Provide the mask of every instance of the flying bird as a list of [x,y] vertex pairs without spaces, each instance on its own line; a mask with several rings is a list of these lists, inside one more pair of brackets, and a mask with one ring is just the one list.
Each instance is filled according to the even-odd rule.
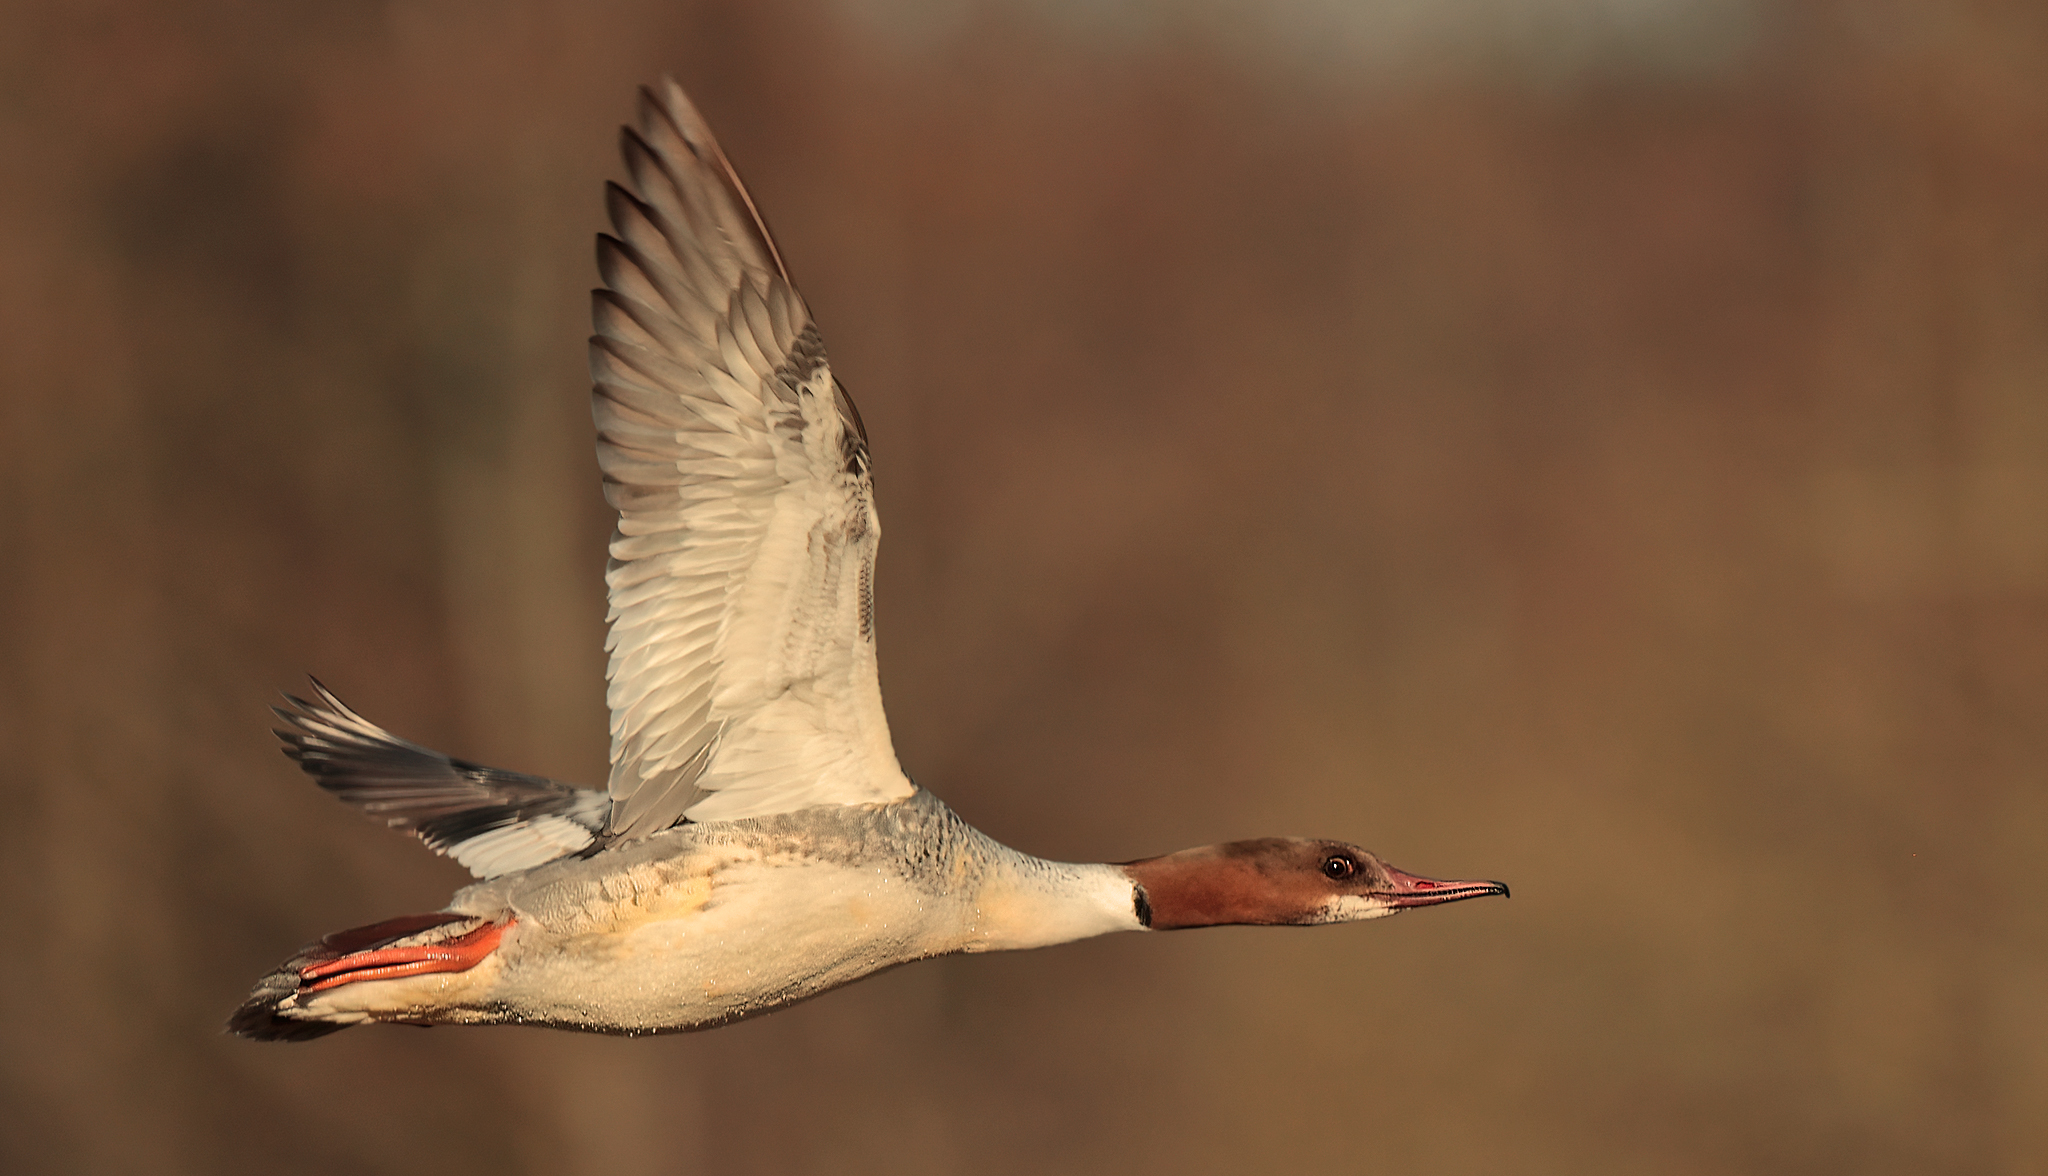
[[1499,881],[1439,881],[1399,871],[1353,843],[1289,837],[1239,841],[1118,864],[1055,863],[1003,846],[966,823],[898,766],[876,676],[873,589],[879,531],[864,428],[758,210],[699,113],[672,79],[645,90],[622,142],[627,181],[605,191],[612,232],[600,235],[590,354],[598,461],[617,520],[608,567],[610,776],[603,791],[457,760],[402,739],[358,715],[320,684],[279,711],[284,749],[322,788],[467,867],[477,878],[442,910],[337,932],[305,948],[257,984],[228,1027],[252,1039],[305,1040],[357,1024],[523,1024],[627,1035],[698,1030],[773,1011],[895,965],[955,953],[1037,948],[1119,931],[1161,931],[1227,924],[1325,925],[1509,892]]

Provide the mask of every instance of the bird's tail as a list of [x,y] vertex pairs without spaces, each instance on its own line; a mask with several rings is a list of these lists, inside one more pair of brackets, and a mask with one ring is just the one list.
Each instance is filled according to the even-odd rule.
[[338,1004],[311,1000],[318,994],[352,983],[395,979],[426,973],[468,970],[494,950],[508,924],[471,916],[443,912],[402,917],[335,933],[305,948],[260,981],[226,1024],[227,1031],[257,1040],[304,1041],[379,1018],[356,1002]]

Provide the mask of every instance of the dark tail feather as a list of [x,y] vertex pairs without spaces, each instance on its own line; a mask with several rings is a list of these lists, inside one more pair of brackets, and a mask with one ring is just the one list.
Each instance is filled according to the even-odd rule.
[[285,1011],[302,988],[301,974],[305,968],[360,951],[373,949],[448,923],[476,921],[472,917],[442,913],[399,917],[372,925],[336,932],[305,948],[257,983],[247,999],[230,1017],[225,1027],[228,1032],[255,1040],[272,1041],[306,1041],[351,1027],[355,1022],[333,1022],[291,1015]]
[[260,1041],[306,1041],[351,1027],[350,1025],[284,1016],[277,1011],[280,1003],[295,994],[299,987],[297,969],[289,965],[259,981],[249,997],[228,1020],[226,1028],[229,1033]]

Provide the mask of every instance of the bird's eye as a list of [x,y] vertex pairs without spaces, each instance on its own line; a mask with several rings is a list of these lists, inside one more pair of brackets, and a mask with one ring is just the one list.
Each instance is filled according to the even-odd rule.
[[1321,872],[1328,878],[1334,881],[1342,881],[1351,878],[1357,871],[1357,864],[1349,858],[1341,855],[1332,855],[1322,863]]

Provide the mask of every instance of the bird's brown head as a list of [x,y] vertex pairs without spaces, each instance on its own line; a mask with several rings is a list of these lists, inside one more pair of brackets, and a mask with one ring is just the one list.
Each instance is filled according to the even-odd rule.
[[1505,884],[1493,881],[1443,881],[1412,875],[1390,866],[1362,848],[1342,842],[1291,838],[1267,838],[1214,845],[1124,864],[1123,868],[1137,885],[1138,916],[1147,926],[1161,930],[1230,924],[1307,925],[1367,920],[1415,908],[1510,892]]

